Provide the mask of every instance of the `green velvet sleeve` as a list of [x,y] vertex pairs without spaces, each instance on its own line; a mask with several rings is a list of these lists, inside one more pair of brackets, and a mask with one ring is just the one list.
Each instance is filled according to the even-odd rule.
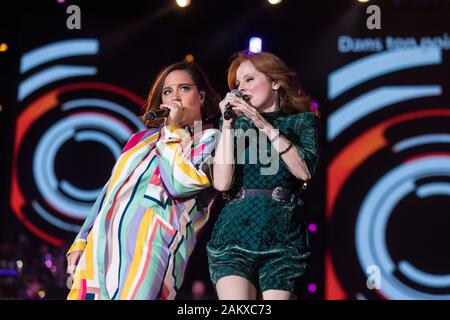
[[304,112],[297,114],[291,115],[285,118],[280,125],[282,131],[289,132],[289,138],[293,143],[297,149],[299,155],[305,162],[311,175],[314,176],[317,169],[319,157],[319,118],[312,112]]

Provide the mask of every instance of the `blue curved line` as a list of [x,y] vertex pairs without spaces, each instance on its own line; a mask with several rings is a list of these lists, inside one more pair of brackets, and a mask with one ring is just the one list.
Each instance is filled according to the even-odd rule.
[[409,278],[414,280],[416,282],[421,284],[425,286],[436,288],[443,288],[450,287],[450,275],[440,275],[430,274],[422,271],[418,269],[408,262],[403,260],[398,263],[399,270]]
[[[109,136],[104,133],[98,131],[84,130],[86,131],[77,132],[74,137],[74,140],[78,142],[83,141],[95,141],[100,143],[108,147],[116,160],[120,155],[122,148],[111,136]],[[125,137],[120,137],[123,138]],[[126,139],[121,139],[124,140]]]
[[426,134],[402,140],[396,143],[392,148],[395,153],[403,151],[410,148],[416,147],[420,145],[424,145],[436,143],[450,143],[450,134]]
[[67,78],[80,76],[95,75],[97,72],[97,68],[95,67],[70,66],[64,65],[57,65],[43,70],[31,76],[19,84],[18,100],[21,101],[25,98],[30,94],[40,88],[50,83]]
[[[39,176],[44,173],[49,185],[53,189],[57,189],[58,185],[58,181],[55,172],[55,161],[58,151],[63,144],[73,136],[73,130],[70,129],[65,132],[60,132],[59,135],[54,135],[51,140],[36,151],[38,158],[46,157],[47,161],[41,162],[41,170],[37,169],[36,174]],[[38,145],[40,148],[41,146],[39,143]]]
[[403,101],[422,97],[440,95],[442,92],[441,86],[435,85],[423,85],[419,86],[393,86],[381,87],[373,90],[346,103],[330,115],[327,120],[328,126],[327,138],[331,141],[344,130],[353,123],[370,114],[387,106]]
[[126,137],[125,142],[133,132],[120,122],[115,123],[115,118],[106,118],[90,113],[83,115],[73,115],[66,117],[49,128],[41,138],[37,146],[33,159],[33,175],[38,189],[47,202],[61,212],[72,217],[81,218],[83,213],[88,211],[92,204],[87,205],[68,198],[58,190],[58,182],[55,175],[54,166],[55,156],[61,145],[67,140],[74,135],[77,129],[89,127],[90,128],[95,127],[107,132],[116,137]]
[[384,52],[368,56],[346,65],[336,70],[330,74],[328,82],[328,98],[333,99],[342,93],[363,82],[385,74],[394,72],[400,70],[422,66],[437,64],[441,63],[442,59],[441,48],[415,48],[413,49]]
[[386,245],[386,228],[388,216],[395,204],[394,198],[400,199],[402,191],[399,191],[399,185],[404,193],[408,188],[413,189],[415,181],[424,177],[437,176],[450,176],[450,158],[445,156],[435,156],[435,157],[423,160],[418,160],[411,163],[407,163],[395,168],[380,179],[368,192],[366,197],[363,201],[360,209],[358,213],[355,228],[355,245],[359,262],[364,271],[368,265],[377,265],[383,270],[382,275],[382,291],[387,297],[398,299],[449,299],[450,295],[438,294],[428,294],[414,290],[400,282],[396,278],[392,273],[395,271],[393,263],[389,263],[390,257]]
[[72,40],[67,40],[56,42],[36,48],[26,53],[21,57],[20,68],[20,73],[22,74],[33,68],[50,61],[74,56],[87,55],[94,55],[98,53],[99,49],[99,41],[96,39],[76,39]]
[[63,230],[64,230],[76,233],[80,230],[81,226],[79,225],[72,224],[62,221],[48,213],[39,203],[34,200],[33,200],[31,204],[34,210],[45,220],[51,224]]
[[438,195],[450,196],[450,183],[440,182],[435,182],[433,183],[429,183],[425,185],[423,185],[417,188],[416,193],[418,197],[423,198],[431,196]]
[[63,143],[73,136],[73,130],[66,127],[65,130],[58,130],[55,132],[47,131],[37,146],[33,161],[33,173],[38,189],[47,202],[61,212],[75,218],[81,219],[80,214],[89,210],[91,204],[83,204],[68,198],[60,198],[62,196],[58,190],[58,181],[54,170],[56,154]]
[[140,130],[146,129],[146,126],[139,119],[135,114],[129,111],[129,110],[118,104],[113,102],[101,99],[77,99],[65,103],[60,107],[63,111],[81,107],[98,107],[113,111],[117,113],[122,115],[129,120]]
[[103,189],[101,188],[94,190],[82,190],[74,186],[69,182],[65,180],[63,180],[59,183],[61,188],[65,193],[70,195],[77,199],[78,199],[86,201],[94,201]]

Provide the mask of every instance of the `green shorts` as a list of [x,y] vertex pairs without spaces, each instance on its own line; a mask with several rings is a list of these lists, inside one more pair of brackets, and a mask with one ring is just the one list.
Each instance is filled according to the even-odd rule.
[[257,251],[245,249],[237,245],[228,245],[222,249],[214,248],[210,242],[207,247],[210,276],[214,286],[220,278],[232,275],[240,276],[250,281],[255,287],[259,291],[263,292],[269,290],[282,290],[295,293],[302,283],[309,264],[310,252],[309,248],[299,249],[294,247],[274,248]]

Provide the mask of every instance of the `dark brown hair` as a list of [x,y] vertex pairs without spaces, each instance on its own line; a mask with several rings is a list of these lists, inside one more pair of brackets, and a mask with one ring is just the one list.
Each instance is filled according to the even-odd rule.
[[228,86],[230,90],[236,88],[236,72],[241,63],[245,61],[250,61],[257,70],[265,74],[271,81],[275,81],[279,83],[280,87],[278,90],[278,100],[280,109],[286,113],[290,114],[311,111],[311,98],[302,92],[301,87],[297,79],[297,75],[294,71],[290,70],[282,60],[273,54],[268,52],[263,52],[255,53],[247,51],[242,51],[232,55],[232,61],[228,70]]
[[199,92],[202,91],[205,93],[205,98],[204,103],[201,108],[202,121],[209,124],[216,117],[220,110],[218,106],[220,99],[220,97],[211,86],[206,75],[196,63],[193,62],[181,61],[168,66],[161,70],[157,76],[151,88],[147,99],[143,107],[144,115],[140,117],[148,127],[159,127],[164,120],[163,119],[147,120],[145,117],[148,112],[157,110],[162,103],[162,91],[166,77],[172,72],[176,70],[184,70],[189,74],[196,85]]

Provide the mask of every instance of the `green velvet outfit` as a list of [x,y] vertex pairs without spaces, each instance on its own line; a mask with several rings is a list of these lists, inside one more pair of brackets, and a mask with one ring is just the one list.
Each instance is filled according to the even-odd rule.
[[[247,144],[244,154],[238,155],[236,150],[239,133],[235,130],[235,158],[236,162],[232,187],[228,193],[231,197],[222,210],[214,227],[211,238],[207,245],[210,275],[214,285],[222,277],[234,275],[246,278],[261,292],[272,289],[293,292],[303,279],[309,263],[310,251],[302,204],[292,202],[281,202],[269,197],[260,195],[243,197],[243,199],[232,199],[240,188],[249,189],[273,189],[277,187],[286,188],[293,192],[298,192],[303,182],[295,177],[280,158],[278,171],[274,174],[268,175],[261,174],[261,169],[272,166],[262,160],[258,151],[265,146],[254,143]],[[318,118],[313,112],[307,112],[287,115],[280,111],[261,113],[283,136],[292,141],[300,156],[305,162],[312,176],[316,171],[319,153],[318,136]],[[257,129],[249,118],[239,115],[234,124],[234,129]],[[249,152],[259,155],[257,163],[250,163]],[[265,137],[267,153],[276,152],[272,147],[269,140]],[[258,149],[253,148],[256,144]]]

